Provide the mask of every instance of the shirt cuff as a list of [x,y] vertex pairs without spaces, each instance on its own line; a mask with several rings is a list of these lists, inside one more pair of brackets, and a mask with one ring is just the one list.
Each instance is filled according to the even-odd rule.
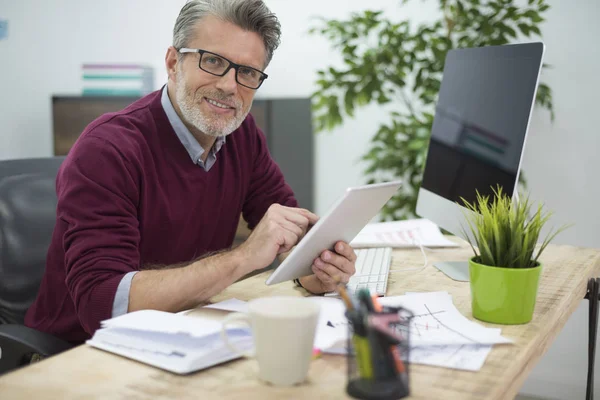
[[131,287],[131,283],[134,276],[138,271],[131,271],[123,276],[118,286],[115,296],[113,304],[112,314],[112,318],[122,315],[126,314],[128,310],[129,296],[130,291]]

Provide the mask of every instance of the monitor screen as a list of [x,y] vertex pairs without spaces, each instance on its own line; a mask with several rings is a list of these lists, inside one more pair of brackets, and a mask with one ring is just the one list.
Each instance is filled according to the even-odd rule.
[[472,203],[478,190],[481,194],[491,194],[491,188],[501,184],[504,192],[511,196],[516,186],[520,162],[531,110],[536,90],[543,48],[541,43],[526,44],[451,50],[447,56],[432,128],[431,137],[422,183],[423,188],[453,202],[463,204],[461,197]]

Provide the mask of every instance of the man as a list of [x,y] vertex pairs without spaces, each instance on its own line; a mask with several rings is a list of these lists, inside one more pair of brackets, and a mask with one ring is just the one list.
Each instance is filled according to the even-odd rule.
[[[141,99],[122,111],[102,116],[87,127],[69,153],[57,177],[57,220],[47,259],[47,266],[38,297],[27,313],[26,325],[76,343],[82,342],[91,336],[102,320],[140,309],[153,309],[176,312],[202,304],[234,282],[252,271],[266,267],[279,255],[289,251],[319,218],[307,210],[299,208],[291,190],[268,152],[265,139],[249,112],[255,93],[266,77],[264,71],[279,43],[280,27],[277,19],[260,0],[196,0],[184,5],[175,24],[173,43],[165,55],[169,81],[164,88]],[[298,283],[310,292],[317,294],[333,290],[337,281],[347,282],[354,271],[355,255],[348,243],[336,243],[335,252],[325,251],[312,264],[313,275],[302,278]],[[247,241],[230,251],[241,212],[253,231]]]

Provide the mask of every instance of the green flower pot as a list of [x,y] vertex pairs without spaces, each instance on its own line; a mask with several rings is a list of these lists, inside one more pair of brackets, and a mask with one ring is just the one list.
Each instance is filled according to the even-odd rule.
[[539,279],[542,267],[539,262],[535,268],[506,268],[489,266],[477,263],[472,257],[469,262],[470,281],[473,317],[483,321],[500,324],[523,324],[531,321],[536,301]]

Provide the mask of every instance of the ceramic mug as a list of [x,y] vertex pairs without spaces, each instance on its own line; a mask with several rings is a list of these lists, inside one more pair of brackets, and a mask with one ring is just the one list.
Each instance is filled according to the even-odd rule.
[[[246,357],[256,358],[258,362],[260,379],[277,386],[289,386],[305,381],[311,360],[316,329],[319,317],[320,307],[318,303],[306,298],[296,297],[266,297],[248,301],[248,313],[234,313],[227,316],[223,322],[221,335],[228,348],[232,351]],[[254,349],[250,351],[242,351],[235,348],[228,340],[226,329],[229,324],[245,324],[250,326],[253,335]]]

